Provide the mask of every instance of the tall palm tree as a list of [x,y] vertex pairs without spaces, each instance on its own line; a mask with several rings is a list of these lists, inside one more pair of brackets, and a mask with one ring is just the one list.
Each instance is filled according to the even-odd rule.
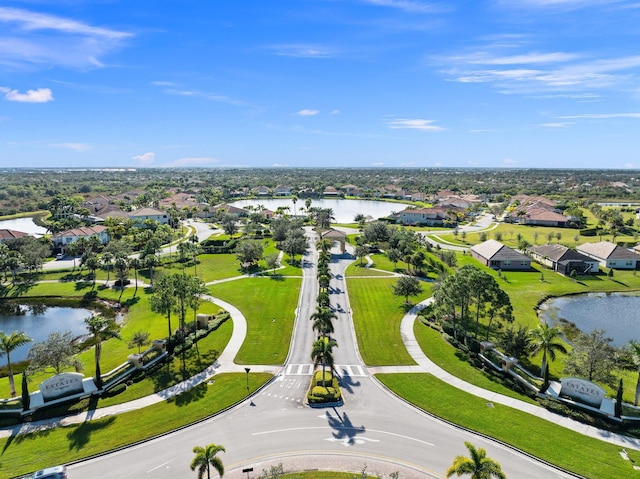
[[336,315],[331,309],[319,307],[314,312],[309,319],[313,321],[313,329],[318,331],[319,335],[323,336],[327,336],[335,331],[334,330],[332,319],[337,319]]
[[489,479],[493,478],[502,479],[506,479],[506,475],[502,470],[500,464],[492,459],[486,457],[486,451],[482,448],[476,448],[471,442],[464,442],[469,452],[470,457],[462,456],[458,456],[454,459],[453,464],[446,470],[446,477],[469,475],[473,479]]
[[193,471],[197,469],[197,475],[198,479],[202,479],[206,471],[207,479],[211,479],[210,472],[211,465],[216,470],[221,478],[224,476],[224,466],[220,457],[216,456],[220,452],[227,452],[223,446],[214,444],[210,444],[205,447],[197,446],[193,447],[193,453],[196,454],[190,465],[191,470]]
[[85,323],[89,332],[93,337],[95,342],[95,384],[98,389],[102,389],[102,380],[101,376],[100,363],[102,348],[102,342],[109,339],[114,338],[120,339],[117,325],[113,319],[108,319],[98,315],[93,315],[85,320]]
[[636,341],[630,341],[629,346],[630,344],[631,356],[632,360],[634,364],[638,369],[638,376],[634,401],[634,406],[637,406],[640,398],[640,342]]
[[16,396],[13,373],[12,371],[11,364],[10,353],[19,347],[24,345],[33,340],[25,334],[27,333],[15,331],[8,335],[4,332],[0,330],[0,356],[6,354],[7,356],[7,367],[11,398]]
[[322,337],[313,343],[313,347],[311,357],[316,365],[322,363],[322,369],[323,387],[325,387],[325,373],[326,365],[333,369],[334,362],[332,352],[333,347],[337,347],[337,342],[333,339],[326,337]]
[[103,267],[107,272],[107,282],[106,280],[107,285],[108,285],[110,277],[110,273],[112,268],[114,259],[114,255],[110,252],[107,251],[102,254],[101,261]]
[[541,351],[542,353],[541,372],[541,376],[544,377],[544,373],[547,367],[547,354],[551,361],[554,361],[556,356],[556,352],[566,353],[567,351],[564,345],[557,340],[561,337],[561,331],[556,327],[550,327],[547,323],[542,323],[534,329],[530,330],[530,335],[533,353],[536,354]]
[[323,253],[328,253],[331,249],[332,245],[332,241],[326,238],[323,238],[316,243],[316,248]]

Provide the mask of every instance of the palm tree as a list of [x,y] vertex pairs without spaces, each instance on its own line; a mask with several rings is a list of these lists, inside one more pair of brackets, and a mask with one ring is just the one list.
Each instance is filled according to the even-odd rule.
[[6,354],[7,356],[7,367],[11,398],[16,396],[13,373],[12,371],[11,364],[10,353],[17,348],[26,344],[32,340],[23,332],[14,331],[9,335],[0,330],[0,356]]
[[311,355],[315,365],[322,363],[322,369],[323,387],[325,387],[325,369],[328,364],[332,370],[334,363],[332,352],[333,347],[337,347],[337,342],[333,339],[326,337],[322,337],[313,343],[313,347]]
[[323,238],[316,243],[316,246],[317,250],[322,252],[323,253],[327,253],[331,250],[332,246],[332,241],[326,238]]
[[294,216],[297,216],[296,209],[296,204],[298,200],[298,197],[295,195],[293,195],[292,198],[292,200],[294,208]]
[[544,372],[547,367],[547,354],[551,361],[554,361],[556,356],[556,352],[566,353],[567,351],[564,345],[556,340],[561,337],[561,331],[556,327],[550,327],[547,323],[542,323],[534,329],[530,330],[530,334],[533,354],[536,354],[541,351],[542,353],[541,372],[541,376],[544,376]]
[[198,479],[202,479],[206,471],[207,479],[210,479],[210,468],[212,465],[222,479],[224,472],[224,466],[220,457],[216,456],[220,452],[227,452],[223,446],[214,444],[210,444],[205,447],[195,446],[192,453],[196,454],[190,465],[191,470],[193,471],[197,469]]
[[129,262],[130,267],[134,269],[134,278],[135,282],[134,297],[136,296],[138,287],[138,270],[141,269],[142,265],[142,261],[140,259],[136,258],[132,258]]
[[313,329],[318,331],[319,335],[323,336],[327,336],[335,331],[334,330],[332,319],[337,319],[336,315],[331,309],[320,307],[318,307],[315,312],[311,315],[310,320],[314,321],[313,322]]
[[112,264],[114,259],[114,255],[110,252],[107,251],[102,254],[101,261],[102,264],[104,269],[106,269],[107,273],[107,279],[106,284],[108,285],[110,277],[110,272],[112,268]]
[[634,364],[638,369],[638,376],[634,401],[634,406],[637,406],[640,398],[640,342],[631,340],[629,344],[631,351],[631,357]]
[[102,342],[108,339],[115,338],[120,339],[117,325],[114,320],[105,318],[99,315],[93,315],[85,320],[85,323],[89,332],[93,336],[95,343],[95,384],[98,389],[102,389],[102,381],[100,367],[100,363],[102,348]]
[[446,477],[468,475],[473,479],[490,479],[494,477],[498,479],[506,479],[506,476],[502,470],[500,464],[486,456],[486,451],[482,448],[477,449],[471,442],[464,442],[469,452],[470,457],[462,456],[458,456],[454,459],[453,464],[446,470]]

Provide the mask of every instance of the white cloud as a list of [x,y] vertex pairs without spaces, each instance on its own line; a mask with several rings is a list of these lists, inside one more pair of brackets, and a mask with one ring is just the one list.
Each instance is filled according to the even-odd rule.
[[339,109],[335,109],[330,112],[331,115],[336,115],[341,113]]
[[413,119],[397,119],[387,122],[388,126],[392,129],[415,129],[428,132],[435,132],[444,131],[445,128],[432,124],[437,120]]
[[247,103],[222,95],[196,90],[183,90],[171,88],[168,88],[163,91],[167,94],[187,97],[202,98],[211,101],[228,104],[235,106],[246,107],[251,107]]
[[277,55],[300,58],[328,58],[337,56],[338,52],[334,49],[328,46],[307,44],[281,44],[277,45],[271,45],[266,48],[272,51]]
[[410,13],[438,13],[444,11],[442,3],[434,3],[415,0],[363,0],[367,3],[378,6],[395,8]]
[[84,143],[58,143],[54,144],[51,144],[51,146],[56,147],[67,149],[78,152],[83,152],[91,150],[91,145]]
[[148,165],[154,163],[156,154],[153,152],[146,152],[145,154],[139,155],[134,156],[133,159],[141,163],[141,164]]
[[5,93],[4,98],[8,101],[31,103],[44,103],[53,101],[52,91],[48,88],[39,88],[35,90],[29,90],[25,93],[21,93],[17,90],[12,90],[4,87],[0,88],[0,92]]
[[558,118],[565,119],[601,119],[624,118],[633,118],[640,119],[640,113],[612,113],[610,114],[587,114],[571,115],[561,116]]
[[314,116],[320,113],[319,112],[318,110],[310,109],[304,109],[297,112],[296,115],[301,116]]
[[384,162],[374,162],[376,163],[372,163],[371,166],[375,167],[379,167],[384,166]]
[[575,124],[574,122],[547,122],[549,123],[544,123],[540,125],[541,127],[550,128],[566,128]]
[[513,165],[518,163],[517,161],[511,158],[507,158],[503,160],[503,164],[508,165]]
[[64,66],[78,68],[99,67],[103,66],[99,58],[103,55],[119,48],[123,41],[132,36],[130,33],[94,26],[68,18],[16,8],[0,7],[0,64],[13,69],[22,68],[26,65],[47,67],[56,66]]

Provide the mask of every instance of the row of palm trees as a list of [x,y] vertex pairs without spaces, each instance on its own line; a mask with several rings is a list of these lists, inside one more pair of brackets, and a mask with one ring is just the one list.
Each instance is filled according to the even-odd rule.
[[322,369],[323,387],[326,386],[325,381],[325,370],[328,365],[332,370],[334,365],[333,354],[333,348],[337,346],[337,341],[329,336],[334,332],[333,320],[338,318],[330,307],[330,300],[328,290],[331,276],[329,268],[330,258],[331,241],[322,238],[317,244],[319,255],[317,271],[317,277],[320,289],[317,299],[317,308],[310,318],[313,322],[313,330],[318,332],[317,340],[313,343],[312,348],[311,357],[315,365],[322,364]]

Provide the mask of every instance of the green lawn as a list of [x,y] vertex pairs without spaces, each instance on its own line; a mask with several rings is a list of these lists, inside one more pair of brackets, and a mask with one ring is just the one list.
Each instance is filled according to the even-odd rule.
[[589,478],[595,479],[640,477],[640,473],[634,472],[630,463],[622,460],[619,454],[621,447],[609,444],[580,434],[529,414],[494,403],[489,408],[486,400],[465,393],[447,384],[428,374],[378,374],[376,377],[389,388],[418,407],[454,423],[505,442],[539,458]]
[[241,364],[282,364],[286,358],[289,348],[301,284],[301,278],[281,278],[258,277],[248,278],[213,285],[209,289],[212,295],[230,303],[237,307],[244,314],[248,324],[247,337],[235,360]]
[[[347,283],[350,303],[353,314],[353,319],[360,353],[365,363],[370,366],[395,365],[411,365],[415,364],[405,347],[400,334],[400,323],[406,311],[403,304],[404,298],[392,295],[392,287],[397,282],[397,278],[350,278]],[[417,303],[430,295],[430,284],[423,283],[424,291],[421,297],[411,299]]]
[[[156,405],[94,421],[0,440],[2,451],[1,457],[0,479],[16,477],[50,465],[71,462],[143,440],[203,419],[223,410],[246,397],[247,392],[246,387],[247,375],[242,373],[216,375],[212,385],[204,383],[174,398]],[[271,375],[263,373],[249,373],[249,388],[254,391],[270,379]],[[184,476],[189,476],[193,473],[187,469]],[[183,445],[190,451],[194,445]]]
[[464,359],[457,354],[458,350],[446,341],[440,334],[440,333],[416,320],[414,326],[414,330],[418,343],[425,354],[437,365],[454,376],[479,387],[501,394],[534,404],[538,404],[528,397],[520,394],[503,385],[501,380],[495,376],[484,372],[472,366]]

